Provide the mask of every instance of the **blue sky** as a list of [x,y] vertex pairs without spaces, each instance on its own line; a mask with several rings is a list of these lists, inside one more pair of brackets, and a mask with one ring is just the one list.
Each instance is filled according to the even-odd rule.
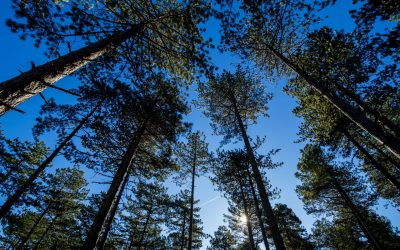
[[[293,209],[309,231],[315,218],[306,214],[294,190],[299,183],[294,175],[299,157],[299,152],[303,145],[295,143],[300,120],[291,113],[296,104],[294,100],[282,92],[283,82],[266,82],[268,90],[275,96],[269,103],[269,112],[270,118],[260,118],[257,124],[249,128],[249,135],[253,137],[258,136],[266,136],[266,143],[259,149],[259,153],[265,153],[272,149],[282,149],[274,158],[275,161],[284,163],[283,167],[267,172],[272,185],[282,190],[280,199],[273,202],[285,203]],[[16,34],[11,33],[5,24],[5,19],[13,16],[9,1],[0,1],[0,51],[2,58],[0,65],[0,82],[8,79],[19,74],[18,70],[24,71],[30,69],[30,60],[37,65],[44,63],[48,60],[43,53],[43,49],[34,48],[31,40],[21,41]],[[222,195],[215,191],[209,180],[205,176],[197,180],[196,191],[196,199],[200,199],[201,213],[205,233],[212,234],[223,222],[222,214],[226,212],[227,201],[223,198],[217,198]],[[36,96],[18,107],[28,113],[23,115],[16,112],[9,112],[0,119],[0,123],[7,137],[19,137],[25,140],[32,140],[31,129],[34,124],[36,116],[43,101],[40,97]],[[323,23],[337,29],[344,29],[348,31],[356,28],[348,14],[350,1],[339,1],[340,3],[321,14],[328,15],[328,19]],[[209,124],[209,120],[204,117],[201,112],[193,107],[192,113],[185,119],[193,123],[193,129],[203,131],[206,135],[210,150],[214,151],[218,147],[221,138],[213,135]],[[241,61],[230,53],[222,54],[216,50],[211,53],[215,65],[222,69],[231,69]],[[395,226],[400,226],[400,219],[396,210],[390,207],[386,209],[380,205],[378,213],[387,216]],[[48,88],[43,94],[48,98],[56,95],[59,102],[73,102],[73,97]],[[207,24],[207,36],[211,36],[216,43],[219,39],[218,30],[218,23],[214,20]],[[62,87],[71,88],[79,84],[78,80],[67,77],[56,84]],[[56,139],[48,135],[44,139],[49,146],[54,145]],[[55,161],[54,166],[63,167],[66,163],[60,158]],[[190,98],[196,98],[195,85],[190,90]],[[170,192],[176,192],[177,188],[169,184]],[[86,176],[90,182],[94,178],[91,173]],[[240,142],[231,147],[243,147]]]

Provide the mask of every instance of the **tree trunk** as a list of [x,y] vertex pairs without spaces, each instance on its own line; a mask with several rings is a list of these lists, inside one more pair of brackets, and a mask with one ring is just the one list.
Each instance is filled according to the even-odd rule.
[[265,250],[270,250],[268,242],[267,233],[262,216],[262,212],[259,204],[257,195],[254,187],[251,173],[248,167],[249,166],[246,166],[246,170],[249,181],[249,185],[251,190],[254,202],[254,205],[256,210],[256,214],[258,218],[259,224],[261,231],[265,247]]
[[240,192],[243,205],[246,218],[246,222],[249,236],[249,240],[251,245],[252,250],[256,250],[257,248],[256,244],[255,244],[253,232],[251,223],[250,219],[251,220],[249,212],[249,208],[247,202],[246,197],[243,190],[243,184],[240,178],[242,177],[238,176],[237,178],[240,189]]
[[[397,158],[397,160],[392,157],[394,156],[389,156],[381,147],[372,141],[368,140],[368,144],[373,148],[382,156],[392,164],[398,169],[400,169],[400,162],[399,162]],[[356,132],[359,137],[363,137],[363,135],[358,131],[356,131]]]
[[35,230],[36,228],[42,220],[46,214],[49,209],[49,206],[47,206],[42,212],[39,217],[35,222],[34,224],[28,233],[17,247],[16,249],[19,250],[23,249],[24,246],[28,241]]
[[118,206],[122,197],[122,195],[129,180],[129,173],[127,173],[124,179],[124,181],[118,193],[118,195],[110,213],[110,214],[105,222],[104,230],[97,246],[99,250],[103,250],[108,236],[109,231],[111,230],[111,226],[116,213],[118,209]]
[[[34,68],[18,76],[8,80],[0,84],[0,100],[8,106],[15,107],[26,100],[35,95],[40,93],[50,86],[64,77],[71,74],[90,62],[110,51],[114,48],[119,46],[122,42],[138,34],[144,28],[144,23],[140,23],[133,26],[129,29],[108,37],[95,43],[89,45],[85,47],[69,53],[54,60]],[[0,104],[0,116],[9,110],[10,108]]]
[[393,132],[397,138],[400,136],[400,128],[390,120],[386,117],[382,115],[378,112],[372,108],[367,105],[363,100],[361,100],[359,96],[353,92],[344,87],[340,84],[339,83],[335,83],[335,85],[339,91],[346,95],[356,103],[362,109],[371,115],[377,120],[381,122],[385,127]]
[[332,172],[332,170],[328,170],[333,184],[355,217],[357,221],[363,232],[367,238],[370,244],[374,246],[374,248],[379,249],[385,249],[374,235],[370,230],[367,225],[366,226],[365,220],[355,205],[340,184]]
[[49,231],[52,227],[59,216],[60,215],[56,215],[52,221],[50,223],[44,232],[41,237],[37,242],[33,248],[33,250],[39,249],[38,248],[39,246]]
[[196,156],[197,146],[197,142],[195,142],[194,149],[194,157],[192,165],[192,177],[191,188],[190,207],[189,221],[188,244],[188,250],[192,250],[192,246],[193,230],[193,223],[194,203],[194,196],[195,180],[197,155]]
[[378,146],[376,145],[371,146],[383,157],[387,160],[395,167],[400,170],[400,163],[395,160],[385,152]]
[[282,54],[276,50],[271,46],[267,46],[267,49],[278,58],[282,61],[290,68],[307,82],[312,88],[322,95],[322,96],[359,127],[368,133],[379,142],[385,145],[386,148],[391,152],[398,158],[400,159],[400,140],[391,134],[385,132],[377,123],[373,122],[369,119],[364,111],[357,107],[353,107],[340,98],[334,93],[333,93],[321,83],[309,75],[303,70],[288,59]]
[[145,130],[147,124],[147,120],[135,133],[130,144],[127,149],[121,163],[116,172],[113,178],[112,182],[104,199],[102,205],[96,215],[90,230],[87,235],[85,242],[82,248],[83,250],[87,250],[94,249],[98,242],[99,234],[103,226],[105,220],[110,211],[110,209],[115,201],[116,194],[120,188],[123,181],[124,177],[128,172],[134,156]]
[[262,176],[258,168],[258,165],[255,158],[254,153],[249,141],[246,130],[244,127],[240,114],[237,107],[235,98],[233,98],[232,102],[234,109],[237,122],[241,132],[242,137],[244,141],[246,149],[252,168],[257,187],[261,198],[261,200],[271,232],[274,243],[277,250],[286,250],[284,242],[275,217],[273,213],[273,210],[269,200],[268,196],[263,180]]
[[0,219],[4,217],[10,210],[14,203],[18,201],[22,195],[26,192],[28,188],[34,184],[34,182],[38,177],[44,170],[54,159],[58,154],[64,147],[76,134],[84,125],[94,113],[99,106],[100,106],[101,102],[100,102],[85,116],[74,130],[64,139],[50,155],[51,156],[47,157],[29,177],[5,202],[0,209]]
[[140,249],[142,247],[145,235],[146,235],[147,228],[151,218],[153,208],[151,206],[148,211],[145,223],[142,231],[141,234],[138,244],[138,249]]
[[360,151],[375,168],[382,174],[400,191],[400,183],[395,176],[388,172],[388,170],[379,163],[361,144],[357,142],[353,136],[344,128],[341,129],[341,130],[348,140]]
[[184,209],[183,212],[183,221],[181,235],[181,250],[184,250],[185,244],[185,235],[186,219],[186,209]]

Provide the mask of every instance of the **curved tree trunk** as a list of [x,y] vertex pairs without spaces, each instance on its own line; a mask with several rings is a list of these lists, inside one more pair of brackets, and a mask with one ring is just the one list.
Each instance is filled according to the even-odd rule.
[[360,151],[375,168],[393,184],[398,190],[400,193],[400,183],[398,179],[394,176],[373,157],[361,144],[357,142],[353,136],[344,128],[341,129],[341,130],[348,140]]
[[267,233],[262,216],[262,212],[260,208],[260,203],[259,205],[257,194],[256,194],[253,182],[251,173],[247,165],[246,168],[246,172],[249,180],[249,184],[251,191],[257,216],[258,218],[259,224],[261,231],[265,247],[265,250],[270,250],[267,236]]
[[99,211],[97,213],[82,248],[83,250],[87,250],[94,249],[98,243],[98,238],[103,225],[106,218],[109,213],[112,206],[115,201],[116,195],[122,184],[124,177],[128,172],[132,162],[134,156],[144,133],[147,122],[147,120],[135,133],[130,144],[127,149],[124,155],[121,163],[116,172],[114,176],[111,184],[104,199]]
[[116,213],[118,209],[118,206],[122,197],[122,195],[129,180],[129,173],[127,173],[124,179],[124,181],[118,193],[118,195],[110,213],[105,223],[104,230],[99,241],[98,246],[97,246],[99,250],[103,250],[106,242],[107,240],[108,234],[111,229],[111,226]]
[[398,158],[400,159],[400,139],[396,137],[391,134],[387,133],[380,127],[378,123],[371,121],[367,116],[365,111],[359,108],[351,106],[338,96],[323,85],[323,84],[312,77],[306,72],[292,62],[282,54],[276,50],[271,46],[267,46],[268,50],[301,77],[316,91],[320,94],[328,101],[333,105],[343,114],[347,117],[355,124],[362,129],[368,133],[379,142],[385,145],[386,148],[391,152]]
[[11,208],[20,198],[27,190],[31,186],[35,183],[34,182],[38,177],[45,169],[54,159],[58,154],[65,146],[76,134],[84,125],[94,113],[100,105],[102,103],[100,102],[85,116],[74,130],[64,139],[50,155],[50,156],[45,159],[38,167],[20,187],[7,199],[0,209],[0,219],[4,217],[9,212]]
[[258,190],[261,198],[261,200],[271,232],[274,243],[277,250],[286,250],[282,236],[275,217],[273,211],[263,180],[262,176],[258,168],[258,165],[256,161],[252,147],[251,147],[249,139],[241,117],[236,104],[236,100],[233,98],[232,102],[234,109],[235,114],[237,121],[245,146],[250,162]]
[[372,245],[377,249],[385,249],[383,246],[375,236],[370,230],[367,225],[366,226],[365,220],[354,203],[352,201],[335,177],[331,171],[329,171],[333,184],[351,211],[369,242]]

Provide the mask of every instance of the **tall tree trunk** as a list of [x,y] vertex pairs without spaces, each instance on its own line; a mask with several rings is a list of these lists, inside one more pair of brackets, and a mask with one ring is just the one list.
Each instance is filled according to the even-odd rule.
[[260,206],[257,195],[255,191],[255,190],[252,178],[253,178],[251,174],[250,170],[248,166],[246,166],[246,172],[249,180],[249,184],[251,191],[254,203],[254,205],[256,210],[256,214],[258,218],[259,224],[261,231],[265,247],[265,250],[270,250],[268,242],[267,233],[262,216],[262,210],[261,212]]
[[256,244],[255,244],[253,232],[252,228],[251,221],[248,204],[246,198],[243,188],[243,184],[240,178],[242,177],[238,176],[237,178],[240,190],[240,193],[243,205],[246,218],[246,222],[249,236],[249,240],[251,245],[252,250],[256,250],[257,248]]
[[132,140],[126,151],[124,155],[121,163],[116,172],[114,176],[111,184],[100,208],[96,215],[91,228],[88,233],[84,244],[82,248],[83,250],[87,250],[94,249],[98,242],[99,234],[103,226],[105,220],[110,211],[110,209],[115,201],[116,194],[120,188],[123,181],[124,177],[128,172],[132,162],[133,158],[138,147],[145,130],[147,124],[147,120],[143,125],[140,126],[133,136]]
[[101,236],[97,247],[98,247],[99,250],[103,250],[110,230],[111,230],[111,226],[116,213],[118,209],[118,206],[122,197],[122,195],[129,180],[129,173],[127,173],[124,179],[124,181],[119,191],[118,190],[118,195],[115,202],[107,219],[105,222],[104,230]]
[[0,105],[0,116],[10,109],[10,108],[6,106],[15,107],[31,97],[44,91],[47,87],[52,85],[64,77],[73,73],[91,61],[103,55],[119,45],[124,41],[138,34],[144,28],[144,22],[133,26],[129,29],[108,37],[95,43],[89,45],[85,47],[69,53],[54,60],[34,68],[18,76],[8,80],[0,84],[0,100],[4,105]]
[[399,162],[395,160],[385,152],[378,146],[376,145],[372,145],[372,146],[383,158],[387,160],[395,167],[400,170],[400,164]]
[[184,209],[183,212],[183,221],[182,225],[181,238],[181,250],[184,250],[185,244],[185,235],[186,219],[186,209]]
[[271,46],[267,46],[267,48],[272,54],[278,58],[298,75],[304,79],[308,84],[347,117],[355,124],[362,129],[368,133],[379,142],[385,145],[386,148],[391,152],[398,158],[400,159],[400,140],[391,134],[385,132],[377,123],[370,120],[367,116],[365,112],[359,108],[351,106],[338,96],[323,85],[323,84],[312,77],[306,72],[296,65],[282,54],[276,50]]
[[50,223],[46,229],[43,233],[40,239],[38,240],[33,248],[33,250],[39,249],[38,248],[45,237],[56,221],[58,219],[59,215],[56,215],[52,221]]
[[235,98],[233,98],[232,101],[233,106],[238,125],[240,129],[243,140],[245,144],[246,151],[248,155],[256,183],[261,199],[261,200],[271,232],[274,243],[277,250],[286,250],[282,236],[275,217],[273,211],[263,180],[262,176],[258,168],[258,165],[256,161],[252,147],[251,147],[249,139],[240,114],[237,106]]
[[48,211],[49,209],[49,204],[42,212],[31,228],[27,235],[25,236],[21,242],[17,247],[16,249],[19,250],[23,249],[24,246],[28,241],[35,230],[36,228],[42,220]]
[[35,183],[34,182],[38,177],[44,170],[54,159],[58,154],[65,146],[76,134],[84,125],[94,113],[99,106],[100,106],[101,102],[100,102],[85,116],[74,130],[64,139],[50,155],[51,156],[47,157],[29,177],[5,202],[0,209],[0,219],[4,217],[9,212],[11,208],[20,198],[27,190],[31,186]]
[[351,211],[369,242],[372,245],[377,249],[385,249],[368,227],[365,222],[366,221],[361,214],[356,206],[346,192],[342,187],[334,175],[334,174],[331,169],[330,171],[329,169],[329,173],[333,184],[345,202],[348,207]]
[[[388,155],[381,147],[381,145],[377,145],[377,143],[373,141],[368,140],[368,145],[369,145],[373,148],[382,156],[392,164],[398,169],[400,169],[400,163],[399,159],[394,159],[392,155]],[[364,136],[360,133],[361,132],[356,130],[356,132],[359,137],[363,137]]]
[[142,231],[141,234],[138,244],[138,249],[140,249],[142,247],[145,235],[146,235],[148,225],[150,221],[152,213],[153,207],[150,207],[147,212],[146,220]]
[[192,250],[192,246],[193,230],[193,223],[194,203],[194,195],[195,181],[197,154],[197,142],[195,142],[194,149],[194,156],[192,164],[192,175],[191,188],[190,207],[189,221],[188,244],[188,250]]
[[382,174],[400,191],[400,183],[396,177],[392,175],[389,171],[376,160],[375,159],[361,144],[357,142],[355,138],[344,128],[341,129],[341,130],[348,140],[360,151],[375,168]]
[[368,106],[369,105],[362,100],[361,100],[359,96],[355,93],[342,86],[342,85],[336,82],[335,81],[335,85],[339,91],[346,95],[356,103],[362,109],[371,115],[377,120],[381,122],[385,127],[393,132],[397,138],[400,136],[400,130],[399,126],[395,124],[385,116],[382,115],[374,109]]

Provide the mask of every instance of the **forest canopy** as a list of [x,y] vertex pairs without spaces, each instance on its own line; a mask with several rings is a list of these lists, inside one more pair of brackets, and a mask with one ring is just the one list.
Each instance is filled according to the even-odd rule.
[[400,249],[400,126],[400,2],[395,0],[355,0],[344,3],[333,0],[185,0],[181,1],[169,0],[11,0],[0,3],[2,16],[0,33],[6,45],[1,47],[5,72],[0,73],[0,249],[188,249],[229,250]]

